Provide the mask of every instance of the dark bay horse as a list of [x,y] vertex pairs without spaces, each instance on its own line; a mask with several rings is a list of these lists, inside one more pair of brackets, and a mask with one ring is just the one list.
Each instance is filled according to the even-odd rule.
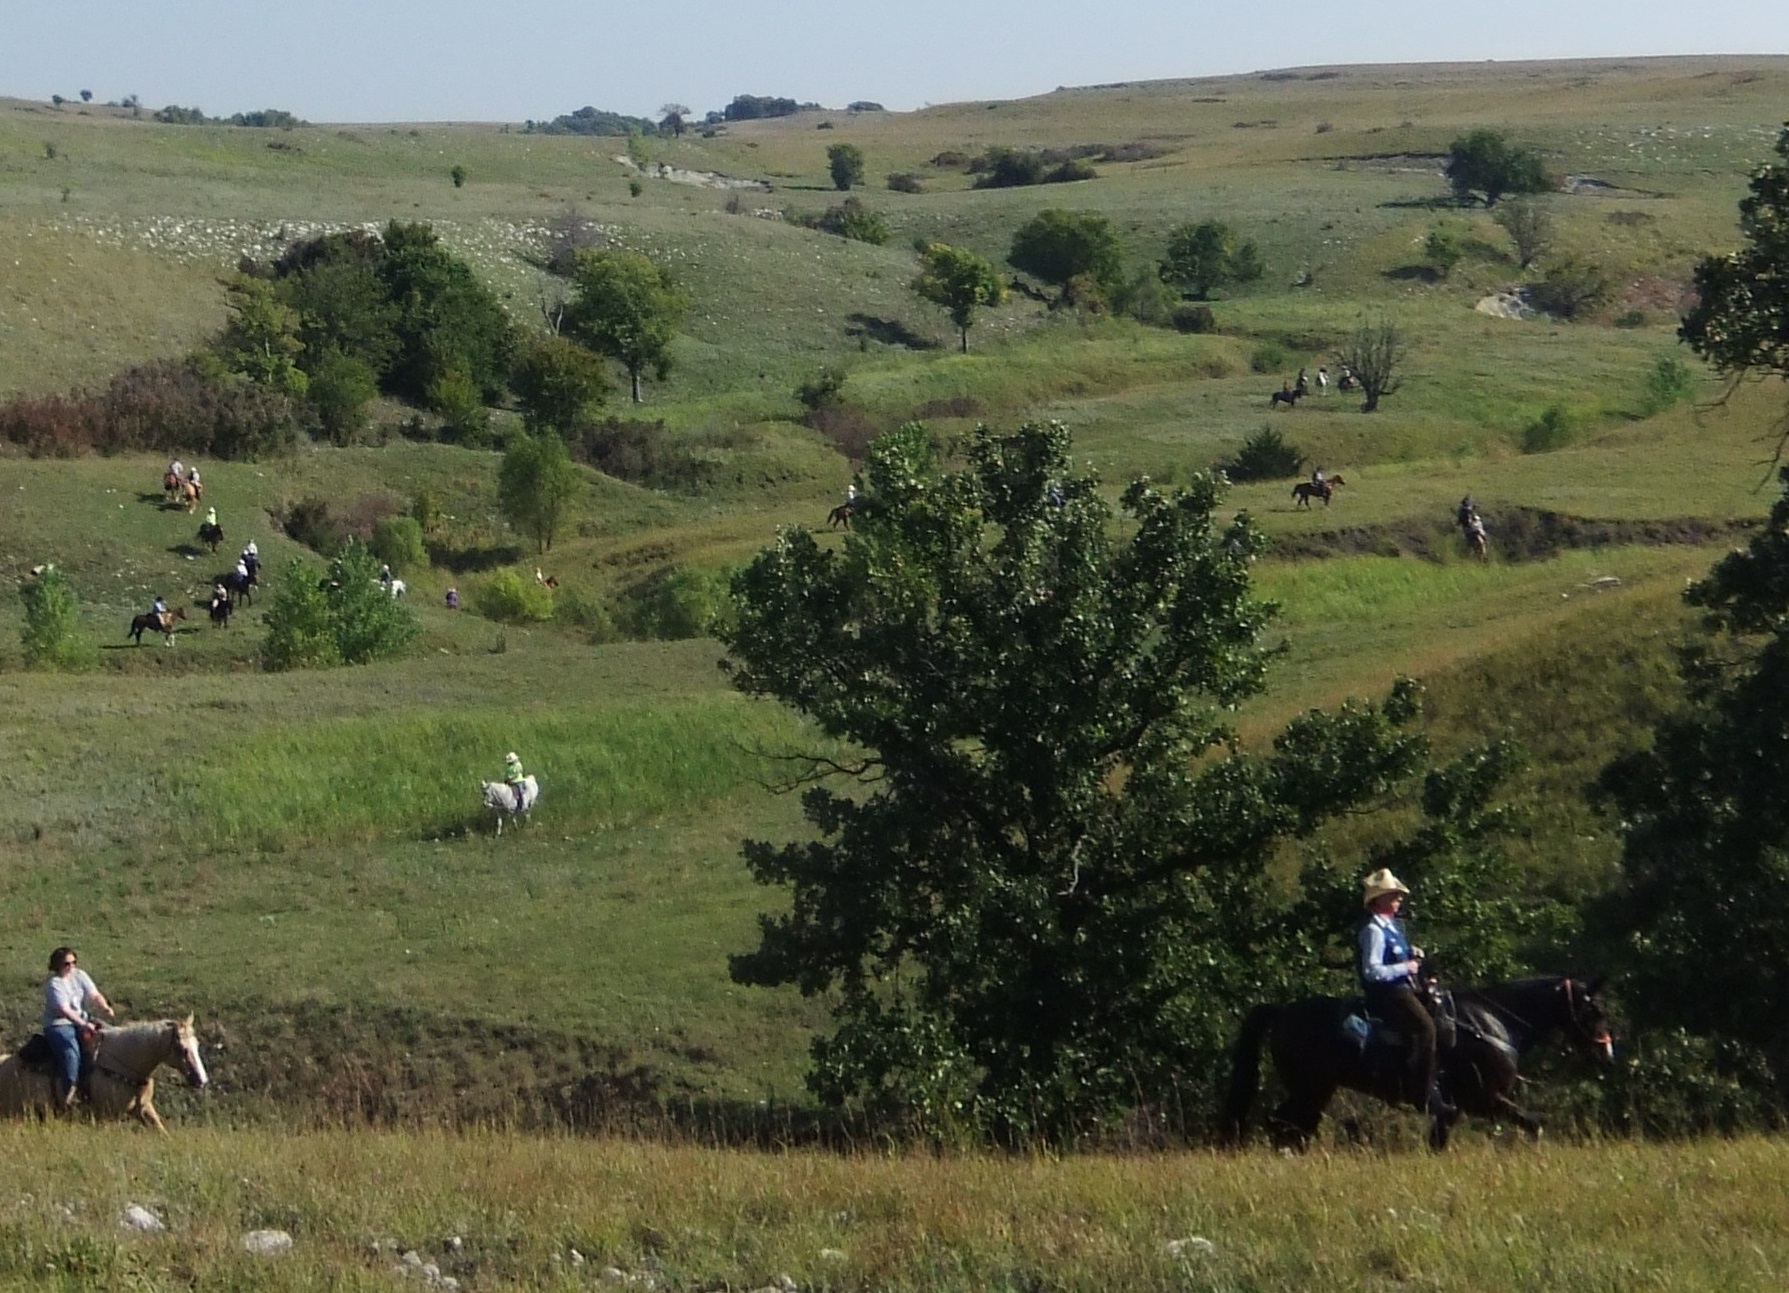
[[[1371,1041],[1364,1047],[1344,1030],[1343,1020],[1357,1009],[1359,998],[1313,997],[1283,1005],[1261,1004],[1248,1013],[1234,1051],[1231,1087],[1220,1120],[1219,1135],[1230,1144],[1241,1143],[1259,1086],[1261,1048],[1266,1044],[1274,1070],[1288,1093],[1270,1116],[1270,1129],[1277,1144],[1303,1147],[1314,1134],[1336,1089],[1346,1087],[1395,1105],[1402,1104],[1400,1048]],[[1606,1061],[1613,1060],[1613,1039],[1594,982],[1553,975],[1453,993],[1456,1019],[1452,1044],[1437,1049],[1441,1089],[1464,1115],[1511,1120],[1536,1135],[1540,1125],[1513,1102],[1521,1057],[1538,1042],[1561,1031],[1573,1045]],[[1446,1146],[1452,1123],[1433,1119],[1428,1140],[1436,1150]]]
[[152,630],[163,634],[165,638],[165,645],[172,646],[175,640],[176,624],[186,618],[186,611],[184,607],[174,607],[163,618],[150,613],[137,614],[133,619],[127,634],[140,647],[143,632]]
[[1320,499],[1326,506],[1330,504],[1335,488],[1346,483],[1340,474],[1327,478],[1321,486],[1313,482],[1300,482],[1294,486],[1291,496],[1295,499],[1297,506],[1308,508],[1313,499]]

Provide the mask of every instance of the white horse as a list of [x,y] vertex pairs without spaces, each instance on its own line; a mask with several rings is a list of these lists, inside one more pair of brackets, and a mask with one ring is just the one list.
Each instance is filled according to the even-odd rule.
[[[154,1071],[164,1063],[180,1067],[192,1087],[202,1088],[209,1082],[190,1014],[182,1020],[172,1019],[99,1029],[85,1106],[94,1116],[134,1117],[166,1135],[166,1129],[153,1105]],[[18,1054],[0,1056],[0,1114],[18,1116],[32,1111],[48,1115],[54,1108],[55,1079],[49,1069],[23,1065]]]
[[519,816],[526,816],[536,804],[540,793],[536,778],[531,774],[523,778],[519,804],[517,789],[506,782],[481,781],[484,806],[496,814],[497,834],[501,835],[505,819],[513,820]]

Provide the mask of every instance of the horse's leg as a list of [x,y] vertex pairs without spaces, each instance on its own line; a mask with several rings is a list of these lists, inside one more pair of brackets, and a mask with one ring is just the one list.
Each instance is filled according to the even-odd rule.
[[1270,1120],[1276,1143],[1300,1149],[1306,1148],[1318,1129],[1324,1112],[1334,1092],[1334,1085],[1324,1086],[1313,1085],[1294,1088],[1287,1097],[1275,1110]]
[[1508,1095],[1500,1093],[1492,1097],[1490,1102],[1495,1116],[1507,1117],[1533,1139],[1539,1139],[1542,1134],[1542,1124],[1535,1118],[1518,1107]]

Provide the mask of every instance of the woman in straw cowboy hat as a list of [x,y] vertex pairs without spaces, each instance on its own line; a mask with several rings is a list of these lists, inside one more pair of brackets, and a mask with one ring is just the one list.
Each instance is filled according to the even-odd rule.
[[1359,930],[1357,965],[1369,1012],[1393,1027],[1405,1040],[1405,1092],[1414,1107],[1438,1117],[1451,1118],[1456,1113],[1443,1099],[1436,1085],[1436,1033],[1434,1020],[1418,994],[1417,987],[1423,953],[1411,943],[1399,913],[1409,890],[1388,868],[1381,868],[1363,879],[1364,903],[1369,916]]

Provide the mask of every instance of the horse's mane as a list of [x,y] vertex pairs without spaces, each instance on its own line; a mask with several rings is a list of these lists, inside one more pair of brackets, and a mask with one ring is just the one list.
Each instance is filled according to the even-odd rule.
[[178,1021],[170,1018],[153,1021],[135,1022],[127,1025],[109,1026],[102,1030],[103,1040],[132,1041],[158,1034],[170,1027],[177,1025]]

